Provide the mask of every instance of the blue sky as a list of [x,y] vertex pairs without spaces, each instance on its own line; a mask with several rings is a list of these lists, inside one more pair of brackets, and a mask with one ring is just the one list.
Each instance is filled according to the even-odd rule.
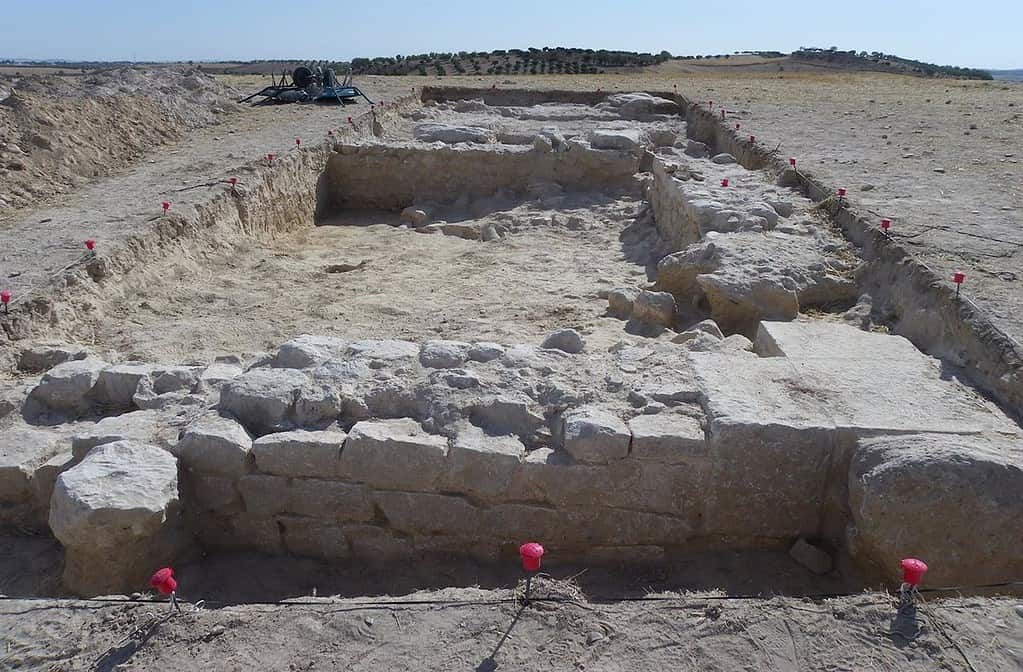
[[743,49],[790,51],[804,45],[885,52],[940,64],[998,68],[1023,68],[1020,28],[1023,23],[1023,0],[963,1],[852,0],[848,2],[785,0],[602,2],[598,0],[441,2],[398,0],[347,2],[320,0],[173,1],[120,0],[0,0],[0,58],[99,60],[209,60],[290,58],[344,60],[352,57],[500,48],[564,46],[694,54],[728,53]]

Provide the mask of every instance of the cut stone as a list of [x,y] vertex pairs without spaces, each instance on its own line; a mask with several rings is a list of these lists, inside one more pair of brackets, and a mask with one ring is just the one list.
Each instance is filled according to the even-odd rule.
[[226,383],[221,390],[219,408],[234,415],[247,427],[259,432],[271,430],[280,426],[292,409],[299,391],[309,383],[308,377],[300,371],[289,369],[254,369]]
[[348,342],[334,337],[307,335],[301,335],[281,345],[271,364],[275,368],[305,369],[317,366],[329,359],[340,356],[347,348]]
[[425,367],[445,369],[460,367],[467,359],[467,352],[471,344],[457,341],[433,340],[425,343],[419,354],[419,361]]
[[283,531],[283,544],[290,554],[327,560],[336,560],[345,559],[351,556],[349,541],[341,526],[333,522],[296,516],[284,516],[279,518]]
[[50,408],[77,413],[84,412],[91,404],[91,394],[99,379],[101,372],[109,365],[101,360],[90,357],[85,359],[65,362],[49,370],[42,378],[41,382],[31,391],[31,396]]
[[667,292],[654,292],[645,290],[640,292],[633,301],[632,310],[632,317],[637,320],[649,324],[664,327],[672,326],[675,320],[676,304],[674,296]]
[[141,380],[152,375],[154,369],[151,365],[123,364],[109,367],[101,372],[96,387],[97,396],[112,408],[119,409],[127,409],[133,407],[133,398]]
[[581,462],[604,464],[628,457],[631,435],[627,426],[621,419],[607,411],[593,407],[583,407],[565,412],[563,419],[563,434],[562,444],[565,451]]
[[676,464],[684,463],[695,457],[705,457],[707,453],[707,445],[702,427],[696,419],[682,415],[662,413],[654,415],[641,415],[631,420],[628,424],[632,437],[630,457],[637,459]]
[[296,430],[265,435],[252,442],[252,450],[259,470],[271,474],[287,476],[319,478],[329,478],[337,476],[340,472],[340,458],[346,434],[340,431],[308,431]]
[[246,429],[233,419],[213,414],[207,414],[194,421],[184,432],[174,451],[186,466],[191,470],[202,473],[238,477],[248,472],[252,447],[252,440]]
[[297,478],[291,481],[287,511],[296,514],[324,519],[357,522],[371,521],[374,517],[374,511],[367,488],[362,485],[326,480]]
[[628,287],[614,289],[609,292],[607,297],[609,306],[609,312],[613,315],[625,319],[631,316],[635,300],[640,295],[640,290],[635,288]]
[[762,321],[758,326],[753,350],[762,357],[829,358],[889,360],[920,360],[924,355],[907,339],[900,336],[862,330],[849,325],[834,322],[812,321],[778,322],[774,321]]
[[830,555],[825,551],[809,543],[804,539],[799,539],[789,550],[790,557],[813,573],[819,575],[825,575],[831,572],[833,565],[833,561]]
[[499,358],[503,355],[505,351],[504,347],[499,344],[490,342],[478,342],[471,345],[468,350],[467,355],[470,360],[480,362],[488,362]]
[[341,456],[341,473],[346,477],[366,483],[372,487],[418,491],[429,491],[434,489],[445,470],[448,446],[446,437],[427,434],[416,421],[408,418],[358,422],[350,431]]
[[90,428],[73,435],[71,441],[72,452],[76,460],[82,459],[90,450],[99,445],[126,440],[155,445],[166,449],[173,445],[177,437],[177,430],[164,424],[164,419],[157,411],[142,410],[104,418]]
[[516,470],[526,455],[526,449],[517,436],[489,436],[481,429],[464,420],[457,425],[455,438],[448,453],[448,466],[444,480],[444,489],[468,494],[485,499],[499,498],[506,493]]
[[584,347],[584,341],[581,335],[575,329],[563,329],[552,333],[545,338],[540,347],[548,349],[557,349],[572,354],[576,354],[582,351]]
[[181,541],[177,534],[178,500],[177,460],[168,452],[158,447],[124,441],[104,445],[93,451],[79,464],[59,476],[54,489],[49,518],[50,528],[66,549],[64,583],[70,590],[84,595],[105,594],[130,590],[142,585],[154,568],[169,563]]
[[[37,468],[53,456],[58,450],[58,435],[47,430],[30,427],[5,428],[0,434],[0,511],[6,506],[17,505],[28,502],[33,497],[32,479]],[[4,515],[0,513],[0,521]]]
[[902,557],[921,557],[931,564],[926,580],[933,585],[984,584],[1018,580],[1023,573],[1023,557],[1020,553],[1019,525],[1023,515],[1023,444],[1018,437],[970,436],[923,434],[882,437],[860,440],[849,473],[849,500],[852,517],[849,540],[855,557],[865,559],[889,580],[898,583]]
[[58,365],[69,361],[85,359],[90,353],[84,348],[78,345],[58,344],[38,344],[26,348],[20,352],[18,360],[18,369],[21,371],[34,373],[48,370]]
[[289,481],[286,477],[257,474],[252,474],[238,478],[238,487],[244,503],[246,511],[253,516],[270,516],[288,511],[290,506],[290,498]]
[[374,498],[392,528],[399,531],[411,533],[442,534],[460,535],[470,539],[477,535],[482,515],[480,510],[459,497],[434,494],[399,492],[376,492]]

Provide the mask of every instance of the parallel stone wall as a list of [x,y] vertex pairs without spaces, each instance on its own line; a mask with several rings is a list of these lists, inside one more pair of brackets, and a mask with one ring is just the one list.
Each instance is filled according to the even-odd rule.
[[595,150],[583,143],[570,141],[568,151],[556,152],[510,146],[475,147],[468,145],[425,147],[421,145],[343,145],[327,161],[327,201],[331,209],[366,208],[397,210],[424,201],[448,202],[460,196],[483,197],[505,192],[511,195],[522,195],[532,183],[556,182],[566,188],[580,190],[595,189],[619,191],[635,189],[631,179],[639,167],[639,159],[634,152],[611,150]]
[[[982,309],[967,299],[957,299],[948,278],[943,278],[919,260],[901,243],[880,231],[876,218],[868,218],[848,207],[831,207],[831,215],[848,239],[858,246],[860,256],[871,263],[863,274],[864,289],[891,314],[891,329],[908,338],[923,351],[951,362],[967,373],[972,381],[997,400],[1016,417],[1023,417],[1023,346],[996,327]],[[688,135],[714,147],[716,151],[731,153],[750,170],[766,169],[782,183],[798,188],[819,203],[835,195],[835,188],[825,185],[804,170],[794,171],[776,154],[744,137],[718,120],[716,115],[681,96],[661,94],[685,106]]]

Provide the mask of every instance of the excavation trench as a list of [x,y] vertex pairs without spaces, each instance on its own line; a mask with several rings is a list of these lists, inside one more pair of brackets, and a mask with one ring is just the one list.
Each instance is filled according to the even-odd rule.
[[[52,531],[65,547],[64,585],[81,594],[128,590],[156,563],[213,552],[247,551],[359,563],[459,557],[491,565],[514,556],[519,542],[539,537],[554,562],[595,565],[723,562],[723,553],[741,550],[778,568],[766,584],[842,590],[893,575],[903,554],[955,555],[935,576],[948,582],[1012,579],[1023,570],[1002,533],[1006,521],[1019,520],[1018,427],[998,408],[905,339],[885,333],[876,305],[864,300],[862,250],[846,242],[828,212],[775,176],[769,154],[736,138],[681,99],[595,94],[429,90],[364,124],[369,132],[291,154],[270,167],[256,167],[244,191],[226,191],[186,216],[170,218],[114,256],[86,260],[21,319],[46,318],[51,332],[119,351],[107,361],[57,349],[31,351],[21,368],[38,370],[71,358],[25,388],[17,410],[4,420],[24,444],[45,446],[13,476],[1,509],[5,523]],[[91,501],[92,487],[169,451],[174,461],[145,475],[178,494],[118,530],[99,530],[67,501]],[[825,576],[786,583],[787,551],[799,539],[792,555]],[[995,493],[948,507],[946,492],[976,483]],[[956,551],[983,546],[983,559]]]

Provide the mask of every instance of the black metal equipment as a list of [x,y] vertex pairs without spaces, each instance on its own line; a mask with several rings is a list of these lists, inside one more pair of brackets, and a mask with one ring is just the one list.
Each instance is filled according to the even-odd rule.
[[282,74],[279,82],[272,73],[272,85],[265,88],[240,100],[240,104],[258,97],[262,99],[252,103],[256,105],[284,103],[303,103],[314,102],[347,105],[356,103],[359,96],[372,104],[372,102],[362,91],[353,85],[351,70],[347,73],[343,81],[339,83],[333,68],[299,66],[292,71],[289,82],[287,73]]

